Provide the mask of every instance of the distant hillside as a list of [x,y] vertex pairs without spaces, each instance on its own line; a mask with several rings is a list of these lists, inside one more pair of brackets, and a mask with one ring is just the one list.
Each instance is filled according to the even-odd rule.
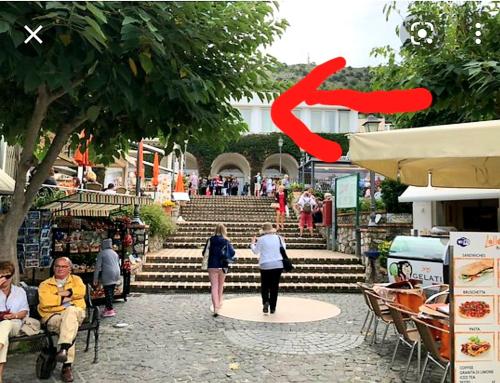
[[[359,68],[354,68],[349,66],[327,79],[320,88],[325,90],[336,89],[352,89],[364,91],[370,90],[370,81],[371,77],[369,72],[369,68],[365,67]],[[273,74],[274,79],[279,83],[284,82],[287,88],[302,78],[314,68],[316,64],[312,63],[310,64],[292,64],[294,65],[281,64],[279,70]]]

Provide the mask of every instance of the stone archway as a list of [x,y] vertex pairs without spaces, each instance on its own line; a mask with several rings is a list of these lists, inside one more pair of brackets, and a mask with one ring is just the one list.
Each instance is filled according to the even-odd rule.
[[210,176],[212,177],[218,174],[222,175],[224,177],[231,175],[238,178],[239,186],[239,194],[243,187],[246,182],[250,183],[251,169],[250,165],[247,159],[242,155],[238,153],[223,153],[216,157],[212,163],[211,167]]
[[199,169],[198,162],[196,158],[192,153],[186,152],[185,155],[185,172],[186,174],[190,174],[194,173],[198,175],[199,177]]
[[[282,174],[288,174],[291,181],[298,181],[298,171],[299,165],[293,156],[287,153],[281,153],[281,162]],[[263,164],[262,169],[262,175],[266,177],[268,176],[275,177],[279,177],[279,172],[280,154],[276,153],[271,155],[266,158]]]

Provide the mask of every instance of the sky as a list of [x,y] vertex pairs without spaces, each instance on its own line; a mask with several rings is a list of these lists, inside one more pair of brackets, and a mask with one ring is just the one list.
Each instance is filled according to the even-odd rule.
[[[357,67],[379,65],[382,59],[370,57],[371,48],[387,45],[398,48],[401,42],[395,31],[395,27],[403,22],[402,17],[394,12],[387,23],[382,8],[389,0],[279,0],[280,8],[277,14],[280,18],[286,19],[290,24],[281,39],[277,40],[267,51],[279,60],[288,64],[307,63],[308,58],[317,64],[342,55],[347,60],[347,66]],[[402,1],[397,4],[404,11],[406,2]]]

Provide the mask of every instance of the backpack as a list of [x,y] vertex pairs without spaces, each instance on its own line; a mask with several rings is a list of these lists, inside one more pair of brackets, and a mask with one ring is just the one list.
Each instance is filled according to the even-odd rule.
[[312,206],[310,202],[306,202],[305,204],[304,202],[303,208],[303,212],[307,213],[311,213],[312,211]]
[[56,359],[57,349],[52,345],[46,344],[42,349],[36,361],[36,374],[37,378],[42,379],[48,379],[51,377],[52,373],[56,366]]

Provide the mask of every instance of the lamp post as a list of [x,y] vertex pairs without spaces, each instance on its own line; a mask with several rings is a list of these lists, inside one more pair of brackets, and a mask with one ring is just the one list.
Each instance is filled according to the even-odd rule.
[[187,164],[186,157],[187,149],[188,139],[187,139],[185,140],[184,141],[184,145],[185,143],[184,150],[183,161],[183,165],[182,169],[184,176],[186,173],[186,162]]
[[301,148],[300,147],[301,156],[302,172],[301,183],[304,184],[305,184],[305,151]]
[[[374,171],[370,170],[370,218],[368,226],[377,226],[377,223],[375,221],[376,212],[375,195],[375,175]],[[364,126],[366,132],[375,132],[379,130],[379,126],[382,120],[372,115],[369,115],[366,120],[362,125]]]
[[280,179],[282,175],[282,152],[283,140],[281,137],[278,139],[279,153],[279,165]]

